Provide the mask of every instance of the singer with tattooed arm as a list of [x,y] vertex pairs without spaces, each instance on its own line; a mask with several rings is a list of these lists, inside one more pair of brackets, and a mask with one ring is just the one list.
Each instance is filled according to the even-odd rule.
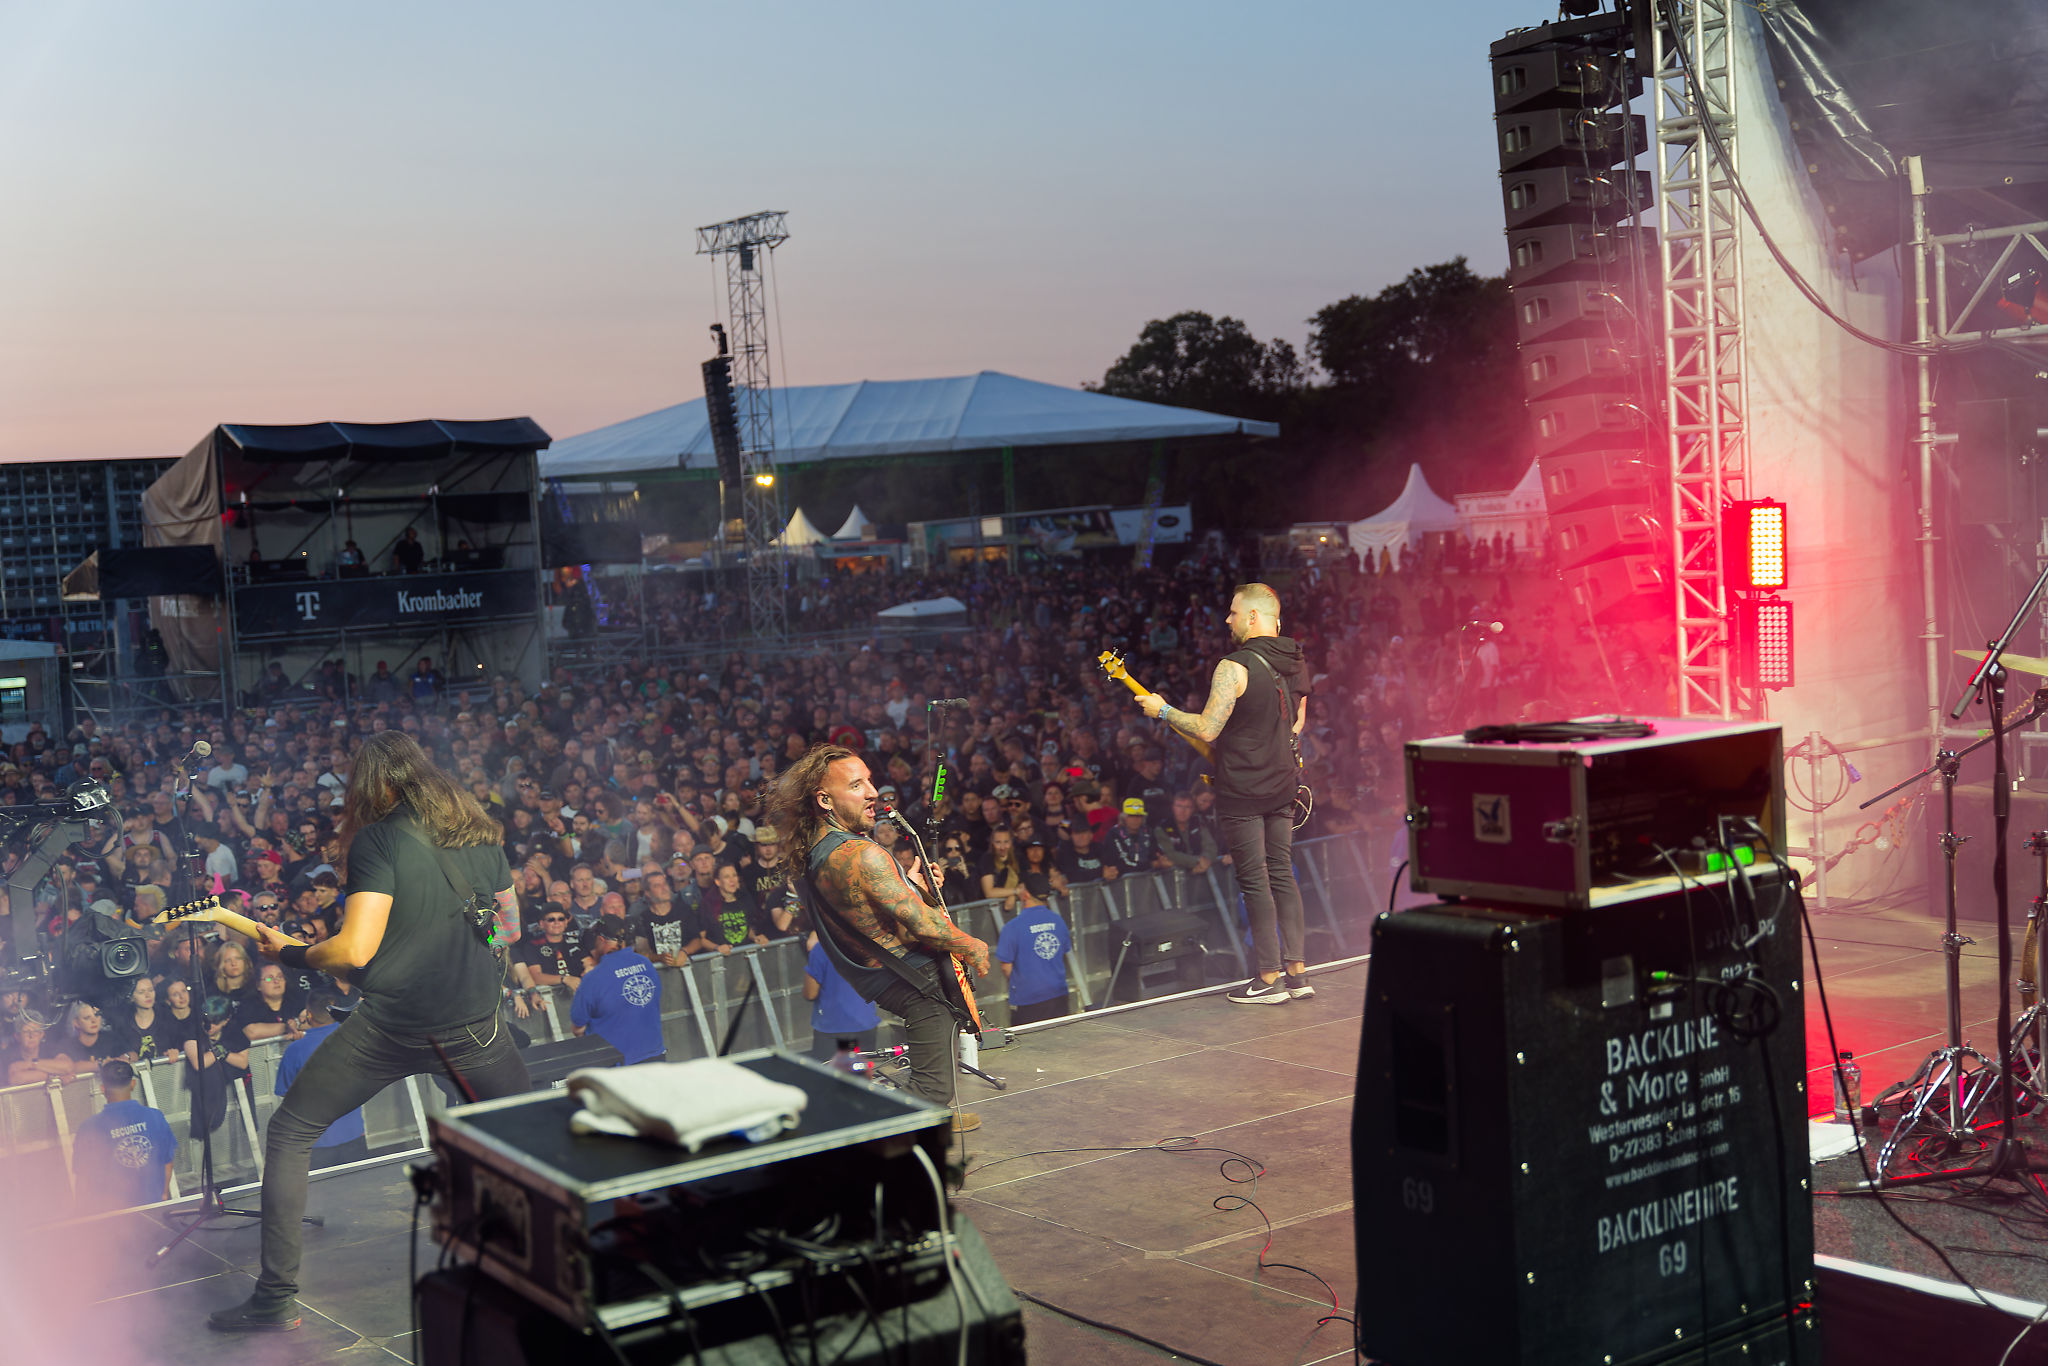
[[[956,957],[980,977],[989,973],[989,946],[960,930],[915,887],[922,874],[915,860],[907,873],[871,835],[879,816],[878,795],[867,766],[851,749],[825,743],[813,747],[778,778],[769,805],[769,822],[788,835],[798,893],[834,966],[860,996],[903,1020],[911,1092],[948,1106],[956,1101],[955,1041],[968,1012],[945,992]],[[955,1132],[968,1132],[981,1124],[976,1114],[959,1110],[952,1121]]]

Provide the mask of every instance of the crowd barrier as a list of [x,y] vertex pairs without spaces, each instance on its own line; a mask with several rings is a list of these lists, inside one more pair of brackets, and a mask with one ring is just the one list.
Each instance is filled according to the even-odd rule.
[[[801,995],[807,954],[802,940],[788,938],[693,958],[685,968],[661,968],[663,1033],[671,1061],[717,1055],[730,1032],[733,1051],[772,1046],[804,1051],[812,1047],[811,1006]],[[1128,975],[1112,997],[1112,979],[1124,938],[1118,925],[1147,913],[1170,909],[1199,916],[1208,926],[1205,980],[1219,983],[1247,976],[1249,964],[1234,875],[1220,864],[1200,875],[1174,869],[1076,885],[1051,900],[1070,928],[1072,948],[1067,957],[1070,1003],[1077,1014],[1134,997]],[[43,1192],[50,1210],[62,1213],[76,1199],[71,1148],[80,1126],[103,1105],[98,1079],[90,1074],[61,1083],[0,1088],[0,1181],[10,1190]],[[1341,835],[1303,841],[1294,850],[1303,895],[1310,962],[1335,960],[1366,952],[1371,916],[1384,904],[1385,886],[1373,869],[1366,835]],[[263,1129],[278,1103],[275,1083],[284,1040],[251,1044],[248,1080],[227,1087],[226,1103],[211,1118],[215,1181],[229,1195],[255,1190],[261,1179]],[[448,1103],[440,1081],[420,1076],[389,1086],[364,1107],[372,1165],[414,1155],[426,1149],[428,1118]],[[188,1198],[198,1190],[201,1145],[191,1129],[194,1097],[182,1059],[159,1059],[138,1067],[137,1099],[164,1112],[179,1142],[172,1183],[171,1201]],[[537,1044],[572,1037],[569,996],[541,988],[542,1005],[522,1020],[508,1008],[505,1018]],[[994,946],[1010,914],[999,900],[976,900],[951,908],[959,926]],[[1006,981],[995,967],[973,983],[985,1025],[996,1028],[1008,1022]],[[897,1023],[884,1012],[877,1040],[880,1047],[899,1042]]]

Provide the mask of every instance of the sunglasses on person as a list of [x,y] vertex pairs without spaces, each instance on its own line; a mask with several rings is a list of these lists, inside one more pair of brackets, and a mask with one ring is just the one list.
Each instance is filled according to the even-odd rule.
[[567,924],[567,916],[551,915],[542,918],[542,924],[548,924],[550,923]]

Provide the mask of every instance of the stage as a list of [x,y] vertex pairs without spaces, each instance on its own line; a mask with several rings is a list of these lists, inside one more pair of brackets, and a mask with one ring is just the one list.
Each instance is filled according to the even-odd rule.
[[[1001,1094],[970,1078],[965,1093],[985,1124],[968,1138],[969,1176],[958,1206],[981,1229],[1010,1285],[1019,1292],[1216,1363],[1341,1362],[1349,1356],[1348,1324],[1317,1325],[1329,1295],[1307,1274],[1257,1266],[1266,1231],[1260,1215],[1226,1197],[1251,1196],[1274,1225],[1268,1261],[1302,1265],[1331,1282],[1348,1313],[1355,1288],[1348,1132],[1367,967],[1358,965],[1316,974],[1317,997],[1277,1007],[1232,1006],[1217,996],[1167,1002],[1031,1032],[982,1061],[1010,1084]],[[328,1224],[307,1234],[305,1326],[294,1334],[223,1338],[204,1329],[204,1312],[246,1295],[259,1248],[254,1221],[196,1235],[156,1269],[144,1263],[164,1237],[159,1219],[135,1214],[88,1226],[40,1265],[55,1294],[93,1282],[104,1288],[91,1312],[65,1315],[111,1355],[151,1364],[410,1360],[406,1259],[411,1192],[398,1166],[315,1181],[310,1208]],[[1938,921],[1899,907],[1816,913],[1814,917],[1839,1043],[1859,1056],[1867,1096],[1911,1072],[1944,1032]],[[1924,1189],[1891,1200],[1898,1214],[1939,1243],[1974,1282],[2036,1306],[2048,1299],[2048,1221],[2024,1216],[2010,1198],[1940,1199]],[[1870,1200],[1826,1194],[1861,1179],[1852,1156],[1816,1167],[1815,1233],[1824,1268],[1846,1261],[1950,1280],[1941,1263]],[[1028,1303],[1024,1307],[1033,1361],[1114,1363],[1173,1359],[1166,1353]],[[1964,924],[1965,1034],[1987,1053],[1993,1050],[1995,932],[1988,924]],[[1026,1156],[1049,1148],[1140,1147],[1181,1135],[1244,1154],[1266,1168],[1255,1188],[1224,1179],[1224,1153],[1073,1152]],[[1827,1041],[1815,998],[1808,996],[1809,1108],[1828,1110]],[[421,1234],[419,1256],[430,1267],[438,1250]],[[2042,1122],[2028,1119],[2023,1129],[2048,1145]]]

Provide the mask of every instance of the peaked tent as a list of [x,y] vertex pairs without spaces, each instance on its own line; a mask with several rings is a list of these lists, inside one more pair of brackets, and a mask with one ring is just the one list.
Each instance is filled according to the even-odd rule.
[[[774,394],[777,463],[800,464],[843,458],[865,458],[1226,436],[1278,436],[1278,425],[1099,394],[986,371],[971,376],[778,388]],[[541,458],[541,474],[550,480],[682,471],[711,477],[717,469],[702,397],[556,442]]]
[[1419,464],[1411,464],[1406,483],[1400,495],[1389,505],[1370,517],[1351,523],[1348,529],[1349,544],[1362,556],[1377,556],[1383,548],[1396,555],[1401,546],[1414,546],[1425,533],[1456,531],[1461,524],[1456,508],[1431,490]]
[[835,541],[857,541],[873,539],[874,525],[857,503],[840,528],[830,538]]
[[808,518],[800,506],[792,515],[784,531],[770,544],[785,548],[800,548],[813,546],[824,543],[827,539]]
[[1533,460],[1524,475],[1513,488],[1502,492],[1484,492],[1457,496],[1456,505],[1464,533],[1474,541],[1487,540],[1497,534],[1507,537],[1518,551],[1528,551],[1540,545],[1547,531],[1548,517],[1539,464]]

